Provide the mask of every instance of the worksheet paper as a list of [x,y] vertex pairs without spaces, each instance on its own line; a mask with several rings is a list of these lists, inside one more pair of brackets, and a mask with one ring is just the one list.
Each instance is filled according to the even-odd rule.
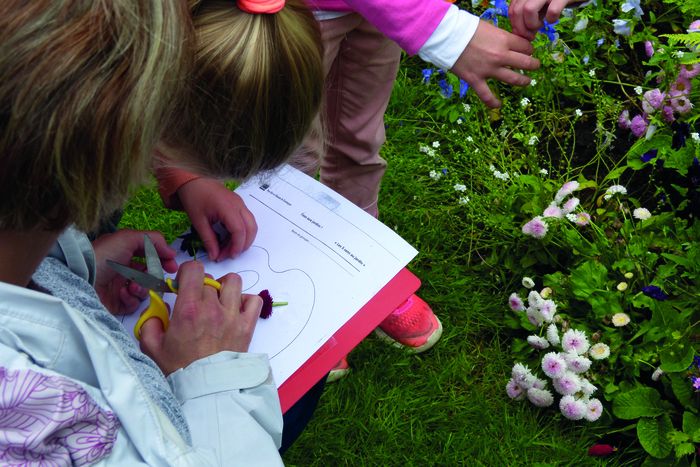
[[[392,230],[341,196],[312,178],[289,166],[285,166],[278,170],[253,179],[235,190],[255,216],[258,226],[257,236],[252,246],[237,258],[218,262],[210,262],[204,252],[197,254],[197,260],[204,263],[206,271],[216,279],[232,271],[242,276],[244,293],[256,294],[267,288],[275,302],[289,302],[286,306],[274,307],[271,317],[259,320],[248,352],[268,354],[277,387],[281,385],[416,255],[417,251]],[[140,312],[123,318],[123,323],[130,335]],[[193,259],[188,253],[180,252],[176,258],[179,263]],[[172,308],[176,295],[165,294],[164,299]],[[179,251],[181,239],[172,244]]]

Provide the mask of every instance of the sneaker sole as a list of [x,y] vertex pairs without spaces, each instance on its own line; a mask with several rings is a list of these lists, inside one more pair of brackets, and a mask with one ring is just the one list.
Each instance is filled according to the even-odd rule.
[[425,343],[417,347],[408,346],[396,340],[391,337],[378,327],[374,331],[378,338],[389,343],[398,348],[402,348],[406,350],[410,353],[421,353],[426,351],[433,347],[441,337],[443,330],[442,322],[436,317],[438,327],[428,338]]

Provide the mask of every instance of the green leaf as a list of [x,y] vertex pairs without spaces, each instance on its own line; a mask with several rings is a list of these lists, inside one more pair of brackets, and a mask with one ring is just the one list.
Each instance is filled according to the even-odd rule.
[[590,296],[595,290],[604,290],[607,280],[607,269],[600,263],[596,261],[587,261],[580,266],[572,271],[571,276],[571,280],[574,295],[584,299]]
[[670,347],[661,352],[660,351],[661,367],[665,372],[678,372],[686,370],[692,362],[695,354],[694,347],[686,340],[682,340],[675,343]]
[[686,410],[683,414],[683,432],[690,436],[693,442],[699,442],[700,434],[700,417]]
[[663,458],[671,454],[672,446],[668,438],[668,434],[673,430],[671,419],[667,414],[663,415],[655,418],[641,418],[637,424],[637,435],[640,443],[647,453],[656,458]]
[[620,394],[613,400],[613,412],[616,417],[627,420],[643,417],[654,417],[663,414],[665,410],[662,404],[660,394],[655,389],[646,387],[640,387]]
[[[680,403],[685,407],[693,407],[693,391],[689,382],[688,379],[676,374],[669,375],[673,392]],[[698,428],[700,428],[699,424]]]
[[692,454],[695,452],[695,448],[693,444],[688,442],[684,443],[681,443],[675,446],[675,454],[676,458],[679,458],[688,455]]

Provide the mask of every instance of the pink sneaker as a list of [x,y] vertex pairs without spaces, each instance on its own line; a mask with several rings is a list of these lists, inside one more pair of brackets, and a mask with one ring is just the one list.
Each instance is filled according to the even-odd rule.
[[397,347],[404,347],[413,353],[419,353],[428,350],[440,339],[442,332],[442,324],[425,301],[414,294],[388,316],[375,331],[379,337],[390,342]]
[[326,381],[327,383],[331,383],[336,381],[346,376],[351,371],[347,360],[347,356],[345,356],[337,363],[327,376]]

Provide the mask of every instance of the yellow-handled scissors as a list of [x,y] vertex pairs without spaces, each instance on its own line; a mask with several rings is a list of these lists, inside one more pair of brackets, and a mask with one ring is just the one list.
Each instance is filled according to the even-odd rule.
[[[133,331],[136,338],[140,340],[141,327],[149,318],[157,318],[162,322],[164,330],[168,330],[169,320],[168,308],[162,298],[164,293],[178,293],[178,282],[164,276],[164,272],[158,255],[154,245],[146,234],[144,240],[144,247],[147,272],[140,271],[126,266],[111,260],[107,260],[107,264],[119,274],[149,290],[150,302],[147,308],[141,315],[134,327]],[[217,290],[221,290],[221,284],[217,281],[208,277],[204,277],[204,284],[213,287]]]

